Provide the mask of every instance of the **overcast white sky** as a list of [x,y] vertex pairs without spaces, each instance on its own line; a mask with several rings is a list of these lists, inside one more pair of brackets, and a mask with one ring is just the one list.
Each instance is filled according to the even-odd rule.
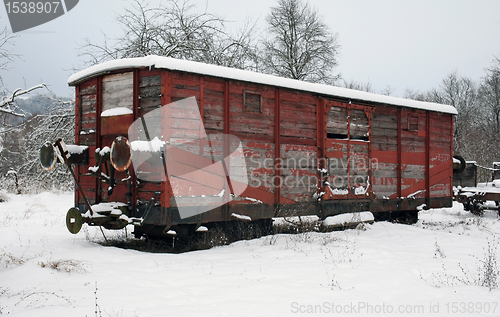
[[[337,70],[347,80],[370,81],[376,90],[389,86],[394,89],[393,95],[401,96],[406,88],[424,91],[437,86],[449,72],[456,70],[461,74],[477,81],[484,73],[484,68],[490,66],[494,56],[500,56],[500,0],[309,0],[310,4],[320,11],[332,31],[337,32],[342,47]],[[77,48],[86,36],[98,42],[102,40],[101,30],[110,37],[119,34],[120,29],[115,20],[115,15],[130,5],[132,1],[114,0],[81,0],[76,7],[63,16],[40,26],[18,33],[13,52],[21,54],[23,60],[13,63],[10,70],[0,72],[6,86],[10,89],[29,87],[45,81],[57,95],[73,96],[73,89],[67,87],[67,79],[72,73],[71,68],[81,64]],[[234,22],[233,28],[242,24],[246,18],[258,20],[258,26],[265,27],[265,19],[270,7],[275,5],[275,1],[261,0],[242,1],[232,0],[192,0],[202,7],[208,2],[208,10]],[[0,10],[0,23],[9,27],[4,5]],[[150,1],[157,4],[157,0]]]

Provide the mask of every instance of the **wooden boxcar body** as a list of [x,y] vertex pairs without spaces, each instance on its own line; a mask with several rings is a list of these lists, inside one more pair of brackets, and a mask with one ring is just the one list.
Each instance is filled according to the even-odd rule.
[[[453,116],[456,112],[454,107],[378,95],[331,86],[309,83],[245,71],[169,58],[150,56],[141,58],[112,61],[86,69],[70,77],[69,84],[76,88],[76,145],[88,146],[90,155],[88,164],[76,166],[77,181],[91,204],[107,202],[122,202],[128,206],[130,217],[144,218],[142,226],[135,228],[139,235],[179,228],[183,225],[194,228],[206,223],[230,221],[239,218],[258,220],[285,216],[316,215],[322,218],[348,212],[370,211],[375,214],[414,211],[423,204],[430,208],[452,206],[452,166]],[[148,113],[163,106],[190,97],[195,97],[206,135],[226,134],[238,137],[243,147],[249,186],[228,203],[193,217],[180,218],[170,181],[144,181],[137,178],[132,167],[115,175],[117,182],[112,194],[108,196],[106,177],[94,177],[90,171],[98,164],[93,154],[111,146],[115,137],[126,136],[130,125]],[[179,115],[176,123],[170,125],[168,132],[163,131],[156,136],[166,143],[199,138],[196,125],[191,126],[189,118]],[[218,192],[202,194],[195,192],[187,198],[198,205]],[[117,107],[128,108],[130,113],[101,116],[103,112]],[[211,187],[203,180],[185,180],[185,187]],[[75,194],[75,204],[84,213],[87,208],[78,190]],[[183,164],[190,165],[188,158]]]

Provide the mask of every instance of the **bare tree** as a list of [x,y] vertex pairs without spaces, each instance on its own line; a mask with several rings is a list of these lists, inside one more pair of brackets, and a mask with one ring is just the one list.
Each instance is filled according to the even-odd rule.
[[282,77],[315,82],[332,84],[341,76],[333,74],[333,70],[337,65],[337,55],[340,48],[337,34],[331,32],[317,12],[301,0],[278,0],[278,5],[272,8],[267,18],[269,37],[263,41],[264,49],[263,67],[265,71]]
[[13,41],[17,36],[13,35],[5,26],[4,29],[0,31],[0,70],[6,70],[9,64],[19,57],[19,55],[15,54],[13,51],[14,46]]
[[427,93],[419,91],[420,90],[415,90],[408,88],[404,91],[403,98],[415,100],[420,101],[430,101]]
[[369,82],[364,82],[354,80],[348,81],[344,79],[342,82],[342,87],[346,88],[351,89],[368,92],[372,93],[376,93],[372,86],[372,83],[368,81]]
[[486,117],[486,121],[489,127],[495,138],[498,138],[500,135],[500,58],[496,58],[492,67],[486,69],[486,74],[483,78],[480,87],[480,92],[481,102],[487,114]]
[[235,34],[228,33],[225,28],[226,20],[206,10],[199,12],[196,7],[187,0],[168,0],[161,2],[159,6],[152,8],[147,2],[135,0],[131,8],[126,10],[124,14],[117,17],[117,21],[121,26],[124,34],[111,40],[104,36],[104,44],[96,44],[85,38],[85,43],[81,48],[81,54],[86,60],[86,64],[96,64],[107,60],[152,55],[165,56],[245,69],[255,67],[254,25],[248,23]]
[[[500,153],[500,147],[494,140],[497,138],[492,134],[492,130],[488,123],[491,116],[490,108],[484,107],[484,92],[480,85],[469,78],[460,76],[456,71],[451,73],[443,79],[439,89],[432,89],[426,95],[426,101],[435,102],[454,106],[457,110],[458,114],[454,120],[454,154],[463,156],[466,160],[476,161],[481,166],[490,167],[494,161],[498,161]],[[480,168],[478,171],[478,180],[483,182],[491,180],[491,171]]]
[[465,156],[469,154],[466,147],[469,143],[467,138],[470,136],[470,130],[477,128],[480,123],[478,115],[480,109],[478,99],[478,86],[471,78],[461,77],[455,70],[443,79],[439,89],[433,89],[427,93],[427,101],[450,105],[456,108],[458,113],[455,119],[454,140],[454,153]]
[[[45,87],[46,89],[46,84],[41,84],[24,90],[19,88],[10,94],[5,86],[0,75],[0,83],[1,87],[0,96],[0,113],[21,117],[25,117],[26,113],[16,105],[15,100],[19,96],[30,93],[31,91]],[[20,58],[20,56],[14,52],[14,40],[17,36],[13,35],[5,26],[0,32],[0,70],[4,71],[8,70],[9,65],[15,60]],[[2,126],[0,123],[0,131],[2,130]]]

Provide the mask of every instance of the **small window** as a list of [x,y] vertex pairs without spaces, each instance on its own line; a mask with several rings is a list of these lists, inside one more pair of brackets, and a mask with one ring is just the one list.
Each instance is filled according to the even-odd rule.
[[330,110],[327,115],[327,138],[332,139],[348,139],[347,112],[347,108],[342,107],[338,107],[332,106]]
[[253,92],[249,91],[243,91],[243,112],[252,113],[262,113],[262,97],[260,93]]
[[117,74],[104,76],[102,80],[102,111],[108,110],[113,108],[122,107],[132,110],[133,106],[133,72],[126,72]]
[[364,110],[356,109],[350,109],[350,130],[349,128],[350,134],[350,139],[353,140],[369,141],[369,121],[367,116]]
[[409,114],[408,117],[408,131],[417,131],[419,130],[418,123],[418,116],[415,114]]

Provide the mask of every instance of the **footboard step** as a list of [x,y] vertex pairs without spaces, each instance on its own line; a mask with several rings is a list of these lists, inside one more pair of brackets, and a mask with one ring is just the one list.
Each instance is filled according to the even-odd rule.
[[203,233],[208,232],[208,228],[204,226],[200,226],[194,231]]
[[251,217],[244,215],[233,213],[232,212],[231,217],[236,219],[238,220],[245,221],[249,222],[252,221]]
[[343,228],[352,228],[356,227],[359,223],[374,223],[374,217],[372,213],[368,211],[356,213],[346,213],[328,217],[323,220],[323,226],[328,229]]

